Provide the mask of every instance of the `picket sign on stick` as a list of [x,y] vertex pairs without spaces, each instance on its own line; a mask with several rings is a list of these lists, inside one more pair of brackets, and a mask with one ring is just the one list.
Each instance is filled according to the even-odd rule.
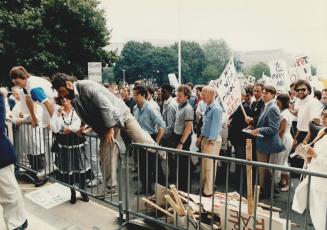
[[[252,179],[252,165],[248,165],[246,166],[247,176],[247,191],[248,209],[248,214],[251,215],[252,215],[253,211],[253,198]],[[247,139],[246,142],[246,160],[251,161],[252,161],[252,141],[251,139]]]
[[244,108],[242,102],[240,105],[242,111],[245,118],[247,117],[247,115]]

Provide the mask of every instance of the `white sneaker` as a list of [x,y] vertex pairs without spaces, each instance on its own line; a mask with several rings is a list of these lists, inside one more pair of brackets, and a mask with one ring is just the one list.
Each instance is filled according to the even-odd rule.
[[95,187],[101,184],[102,182],[102,180],[100,179],[94,179],[92,180],[87,183],[87,187],[91,187],[89,188],[94,187]]

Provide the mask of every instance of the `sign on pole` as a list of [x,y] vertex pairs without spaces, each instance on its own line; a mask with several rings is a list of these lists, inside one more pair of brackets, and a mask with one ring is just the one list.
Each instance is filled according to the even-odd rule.
[[291,83],[296,82],[298,80],[298,76],[296,67],[290,67],[288,68],[288,72],[289,78]]
[[233,59],[232,57],[227,64],[223,72],[220,77],[216,80],[210,82],[209,85],[213,86],[217,88],[218,95],[221,101],[225,111],[229,117],[241,104],[241,89],[239,81],[237,77],[237,75]]
[[88,79],[93,81],[101,83],[102,81],[102,63],[100,62],[88,62]]
[[269,64],[271,75],[271,77],[274,82],[274,86],[275,86],[277,91],[287,91],[290,84],[290,80],[288,76],[288,67],[285,61],[283,60],[276,60],[269,63]]
[[308,56],[299,56],[295,58],[296,64],[298,75],[298,76],[300,79],[309,80],[312,75],[311,72],[311,67]]
[[255,84],[256,80],[256,78],[255,77],[250,75],[248,78],[248,83],[251,84]]
[[175,73],[172,73],[168,74],[168,76],[170,84],[171,85],[176,88],[180,85],[179,84],[176,77]]

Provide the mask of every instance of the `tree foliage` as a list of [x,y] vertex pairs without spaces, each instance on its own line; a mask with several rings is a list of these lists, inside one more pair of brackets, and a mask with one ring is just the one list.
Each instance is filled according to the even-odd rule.
[[10,68],[15,65],[24,65],[31,73],[39,75],[50,75],[55,72],[59,71],[74,75],[80,78],[84,78],[87,74],[87,62],[92,61],[100,61],[104,63],[112,63],[115,57],[114,53],[105,51],[103,48],[109,44],[110,34],[106,27],[104,12],[98,9],[96,0],[2,0],[0,4],[0,60],[1,64],[0,71],[1,76],[7,76]]
[[253,76],[258,80],[261,78],[263,73],[267,76],[270,76],[270,71],[269,67],[266,63],[262,62],[260,62],[256,64],[249,67],[244,70],[245,75],[248,76],[250,75]]

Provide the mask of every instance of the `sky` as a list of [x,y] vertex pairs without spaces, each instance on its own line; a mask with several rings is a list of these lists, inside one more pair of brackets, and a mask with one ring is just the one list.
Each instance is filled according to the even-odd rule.
[[110,43],[122,43],[129,40],[170,41],[181,39],[187,40],[204,41],[210,39],[224,39],[233,50],[246,51],[277,49],[282,49],[294,55],[309,55],[311,62],[317,66],[319,73],[327,76],[327,0],[226,0],[109,0],[100,0],[100,8],[105,10],[108,28],[112,31]]

